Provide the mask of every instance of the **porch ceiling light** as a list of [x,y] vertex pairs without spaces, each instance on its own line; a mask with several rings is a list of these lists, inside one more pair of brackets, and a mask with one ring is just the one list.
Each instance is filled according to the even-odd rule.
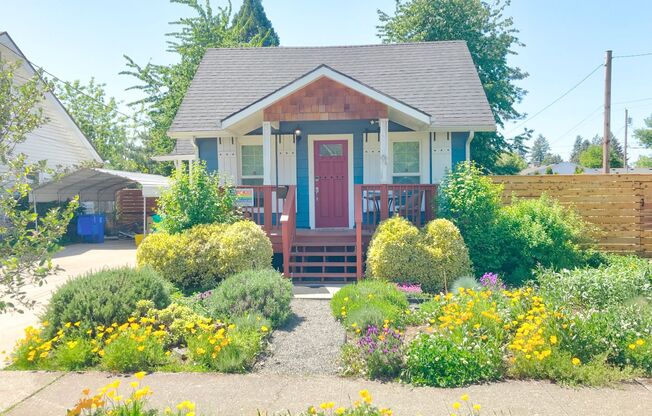
[[299,127],[300,126],[297,126],[294,132],[295,136],[297,136],[297,138],[300,138],[301,136],[302,131],[301,130]]

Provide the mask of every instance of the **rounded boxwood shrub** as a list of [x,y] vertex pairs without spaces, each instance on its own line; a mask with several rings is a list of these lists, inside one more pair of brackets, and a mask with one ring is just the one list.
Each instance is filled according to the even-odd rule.
[[137,253],[138,265],[149,265],[159,272],[167,279],[186,292],[214,287],[217,282],[229,275],[244,270],[271,267],[272,247],[270,240],[259,226],[250,221],[240,221],[232,224],[210,224],[198,225],[179,234],[156,233],[148,236],[139,247]]
[[354,284],[346,285],[335,294],[331,301],[331,309],[334,317],[344,322],[347,327],[353,324],[362,329],[369,325],[380,326],[385,319],[392,321],[398,324],[409,305],[406,295],[397,289],[395,284],[381,281],[367,280]]
[[430,292],[434,292],[443,288],[448,289],[452,282],[463,276],[470,276],[472,272],[468,250],[459,230],[451,221],[444,219],[437,219],[427,223],[423,230],[423,242],[426,251],[430,254],[431,271],[424,280],[420,281],[423,290]]
[[394,217],[381,223],[373,237],[370,243],[367,262],[370,275],[375,278],[397,282],[419,283],[425,292],[436,292],[449,287],[452,281],[462,276],[467,276],[471,274],[471,264],[467,248],[457,227],[450,221],[443,219],[439,219],[429,222],[421,231],[407,220],[400,217]]
[[170,298],[168,285],[162,277],[149,267],[135,269],[128,267],[120,267],[87,274],[69,281],[55,291],[42,318],[49,323],[47,328],[49,337],[68,322],[74,323],[79,322],[82,330],[92,329],[99,325],[110,325],[115,322],[123,322],[127,320],[140,300],[150,300],[158,308],[165,308],[170,302]]
[[398,282],[409,282],[414,283],[427,280],[430,273],[429,255],[420,243],[421,235],[418,229],[403,217],[396,216],[382,222],[378,227],[371,240],[367,255],[367,262],[368,272],[373,278]]
[[277,327],[285,323],[291,312],[290,303],[292,296],[292,282],[273,269],[251,270],[241,272],[226,279],[220,284],[206,301],[206,307],[213,318],[227,320],[232,317],[236,317],[251,314],[259,314],[270,321],[273,326]]
[[502,356],[499,350],[486,344],[480,344],[472,340],[458,342],[446,336],[422,334],[409,345],[407,353],[405,377],[407,381],[415,385],[441,387],[452,387],[463,386],[482,381],[496,380],[502,377],[503,371]]
[[220,249],[218,253],[218,262],[220,274],[226,276],[243,271],[270,268],[272,263],[273,250],[271,242],[262,228],[252,221],[247,220],[236,222],[225,228],[223,233],[220,238]]

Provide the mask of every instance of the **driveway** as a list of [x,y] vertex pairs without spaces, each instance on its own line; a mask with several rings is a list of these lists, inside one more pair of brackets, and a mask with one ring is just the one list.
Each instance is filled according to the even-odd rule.
[[30,299],[38,301],[35,309],[26,311],[22,314],[14,313],[0,314],[0,367],[4,366],[4,357],[3,352],[9,353],[17,340],[23,335],[23,329],[29,325],[34,325],[39,322],[38,315],[50,298],[53,291],[69,279],[88,272],[97,270],[107,267],[113,267],[125,265],[135,265],[135,257],[136,249],[133,241],[127,240],[111,240],[101,244],[75,244],[66,247],[55,256],[54,262],[64,270],[47,279],[47,283],[42,286],[30,286],[25,288]]

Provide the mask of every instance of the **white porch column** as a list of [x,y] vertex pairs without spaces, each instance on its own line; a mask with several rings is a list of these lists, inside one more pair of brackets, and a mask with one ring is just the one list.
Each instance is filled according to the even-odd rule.
[[379,120],[380,134],[379,132],[380,148],[380,183],[385,184],[390,183],[389,172],[389,149],[388,126],[388,118],[381,118]]
[[271,185],[273,180],[272,177],[272,145],[271,126],[271,122],[267,121],[263,121],[262,129],[263,133],[263,185]]

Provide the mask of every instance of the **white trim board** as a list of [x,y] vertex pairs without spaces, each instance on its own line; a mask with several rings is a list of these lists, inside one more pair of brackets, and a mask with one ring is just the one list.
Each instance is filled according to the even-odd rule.
[[308,73],[247,107],[225,118],[221,123],[221,128],[226,129],[244,119],[255,114],[294,92],[299,90],[322,77],[326,77],[361,93],[377,101],[395,109],[428,126],[431,126],[431,117],[428,115],[365,85],[352,78],[334,70],[327,66],[321,66]]
[[348,176],[349,180],[348,187],[349,201],[348,205],[349,215],[349,228],[353,228],[354,224],[354,186],[353,163],[354,156],[353,151],[353,134],[325,134],[323,135],[308,135],[307,139],[308,153],[308,174],[309,196],[309,223],[311,229],[315,229],[315,205],[314,201],[315,197],[314,182],[314,141],[331,140],[346,140],[348,144],[347,156],[348,158]]

